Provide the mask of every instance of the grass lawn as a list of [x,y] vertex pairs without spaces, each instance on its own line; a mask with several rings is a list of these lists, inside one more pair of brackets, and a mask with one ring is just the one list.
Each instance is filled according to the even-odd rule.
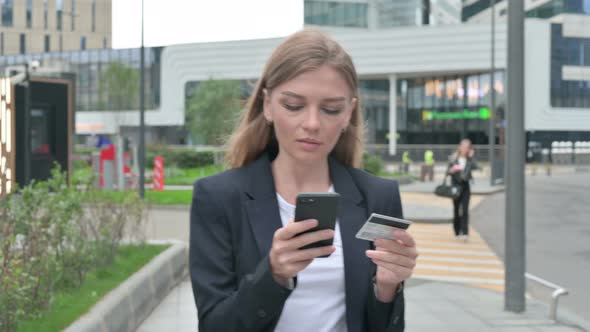
[[216,174],[224,170],[224,167],[221,165],[210,165],[204,167],[185,169],[176,169],[171,176],[165,176],[164,181],[166,185],[192,185],[196,180],[200,178],[205,177]]
[[[169,190],[160,192],[158,191],[146,190],[145,195],[147,203],[153,205],[190,205],[192,201],[192,190]],[[96,191],[92,193],[99,196],[97,197],[105,198],[115,203],[122,202],[128,195],[137,195],[137,191],[127,191],[123,192],[115,191]]]
[[18,332],[60,331],[64,329],[85,313],[105,295],[124,281],[146,264],[153,258],[165,250],[168,246],[157,245],[134,246],[129,245],[122,246],[114,261],[113,265],[90,272],[82,285],[79,289],[72,289],[58,290],[55,296],[51,310],[38,319],[19,322]]
[[[165,168],[165,185],[192,185],[198,179],[216,174],[224,170],[223,165],[210,165],[201,167],[185,169],[172,167]],[[85,167],[74,170],[72,177],[72,179],[88,179],[92,174],[92,167]],[[153,169],[146,169],[146,173],[152,173]]]
[[148,202],[153,205],[190,205],[192,201],[192,190],[168,190],[163,192],[155,191],[146,191],[146,197]]

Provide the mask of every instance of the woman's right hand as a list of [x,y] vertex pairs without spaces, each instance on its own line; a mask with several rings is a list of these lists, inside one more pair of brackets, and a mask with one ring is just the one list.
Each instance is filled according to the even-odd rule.
[[285,226],[277,230],[274,234],[272,245],[269,256],[271,269],[271,272],[276,282],[284,286],[288,286],[288,280],[296,276],[296,274],[304,269],[317,257],[332,254],[335,250],[334,245],[316,248],[304,249],[298,249],[318,241],[330,239],[334,237],[334,230],[322,230],[299,235],[301,233],[311,229],[318,225],[318,221],[313,219],[303,221],[297,222],[291,222]]

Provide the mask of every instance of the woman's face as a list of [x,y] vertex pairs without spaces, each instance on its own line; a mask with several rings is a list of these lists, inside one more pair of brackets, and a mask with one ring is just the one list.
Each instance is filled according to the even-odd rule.
[[469,153],[471,149],[471,143],[468,141],[461,141],[459,148],[460,154],[462,156],[468,156]]
[[356,105],[356,99],[352,97],[351,90],[341,74],[329,66],[323,66],[316,70],[303,73],[269,91],[265,91],[264,114],[265,118],[273,123],[276,136],[279,144],[280,154],[285,154],[293,160],[302,163],[311,164],[325,160],[336,144],[342,132],[349,124],[352,112]]

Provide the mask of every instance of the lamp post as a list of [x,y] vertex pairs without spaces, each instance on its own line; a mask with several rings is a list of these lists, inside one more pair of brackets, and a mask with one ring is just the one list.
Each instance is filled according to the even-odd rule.
[[509,0],[508,5],[508,68],[507,72],[508,94],[507,124],[506,137],[506,165],[505,248],[506,265],[505,282],[505,309],[514,312],[523,312],[525,308],[526,237],[525,226],[525,175],[524,168],[525,160],[524,95],[524,9],[523,0]]
[[141,36],[140,59],[140,115],[139,138],[139,146],[138,150],[139,158],[139,194],[142,199],[145,195],[145,117],[144,72],[145,63],[144,54],[144,0],[141,0]]
[[24,177],[23,185],[28,185],[31,180],[31,112],[31,92],[32,86],[30,78],[29,65],[28,60],[25,65],[25,78],[23,86],[25,87],[24,110],[23,125],[25,134],[24,137],[23,147]]
[[494,149],[495,143],[495,97],[495,0],[490,0],[491,18],[491,58],[490,81],[490,100],[490,107],[489,130],[489,151],[490,173],[490,184],[492,187],[495,183],[495,153]]

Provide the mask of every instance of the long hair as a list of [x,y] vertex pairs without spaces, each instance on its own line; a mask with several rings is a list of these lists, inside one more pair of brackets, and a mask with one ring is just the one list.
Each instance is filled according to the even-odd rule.
[[449,157],[449,161],[451,161],[451,162],[456,160],[461,156],[460,152],[460,148],[461,144],[465,142],[469,144],[470,148],[472,148],[472,143],[470,139],[465,138],[461,140],[454,153],[452,153]]
[[290,36],[275,49],[265,66],[262,75],[258,81],[254,90],[247,103],[236,128],[228,141],[225,158],[226,165],[231,168],[236,168],[246,165],[255,160],[265,151],[269,149],[278,149],[278,143],[275,136],[273,127],[263,116],[264,89],[271,90],[303,73],[318,69],[326,64],[341,74],[348,84],[353,98],[357,99],[356,107],[353,109],[349,126],[340,137],[331,154],[335,158],[342,163],[351,167],[357,167],[361,166],[364,137],[364,129],[359,96],[359,87],[357,74],[351,58],[338,43],[323,33],[313,29],[305,29]]

